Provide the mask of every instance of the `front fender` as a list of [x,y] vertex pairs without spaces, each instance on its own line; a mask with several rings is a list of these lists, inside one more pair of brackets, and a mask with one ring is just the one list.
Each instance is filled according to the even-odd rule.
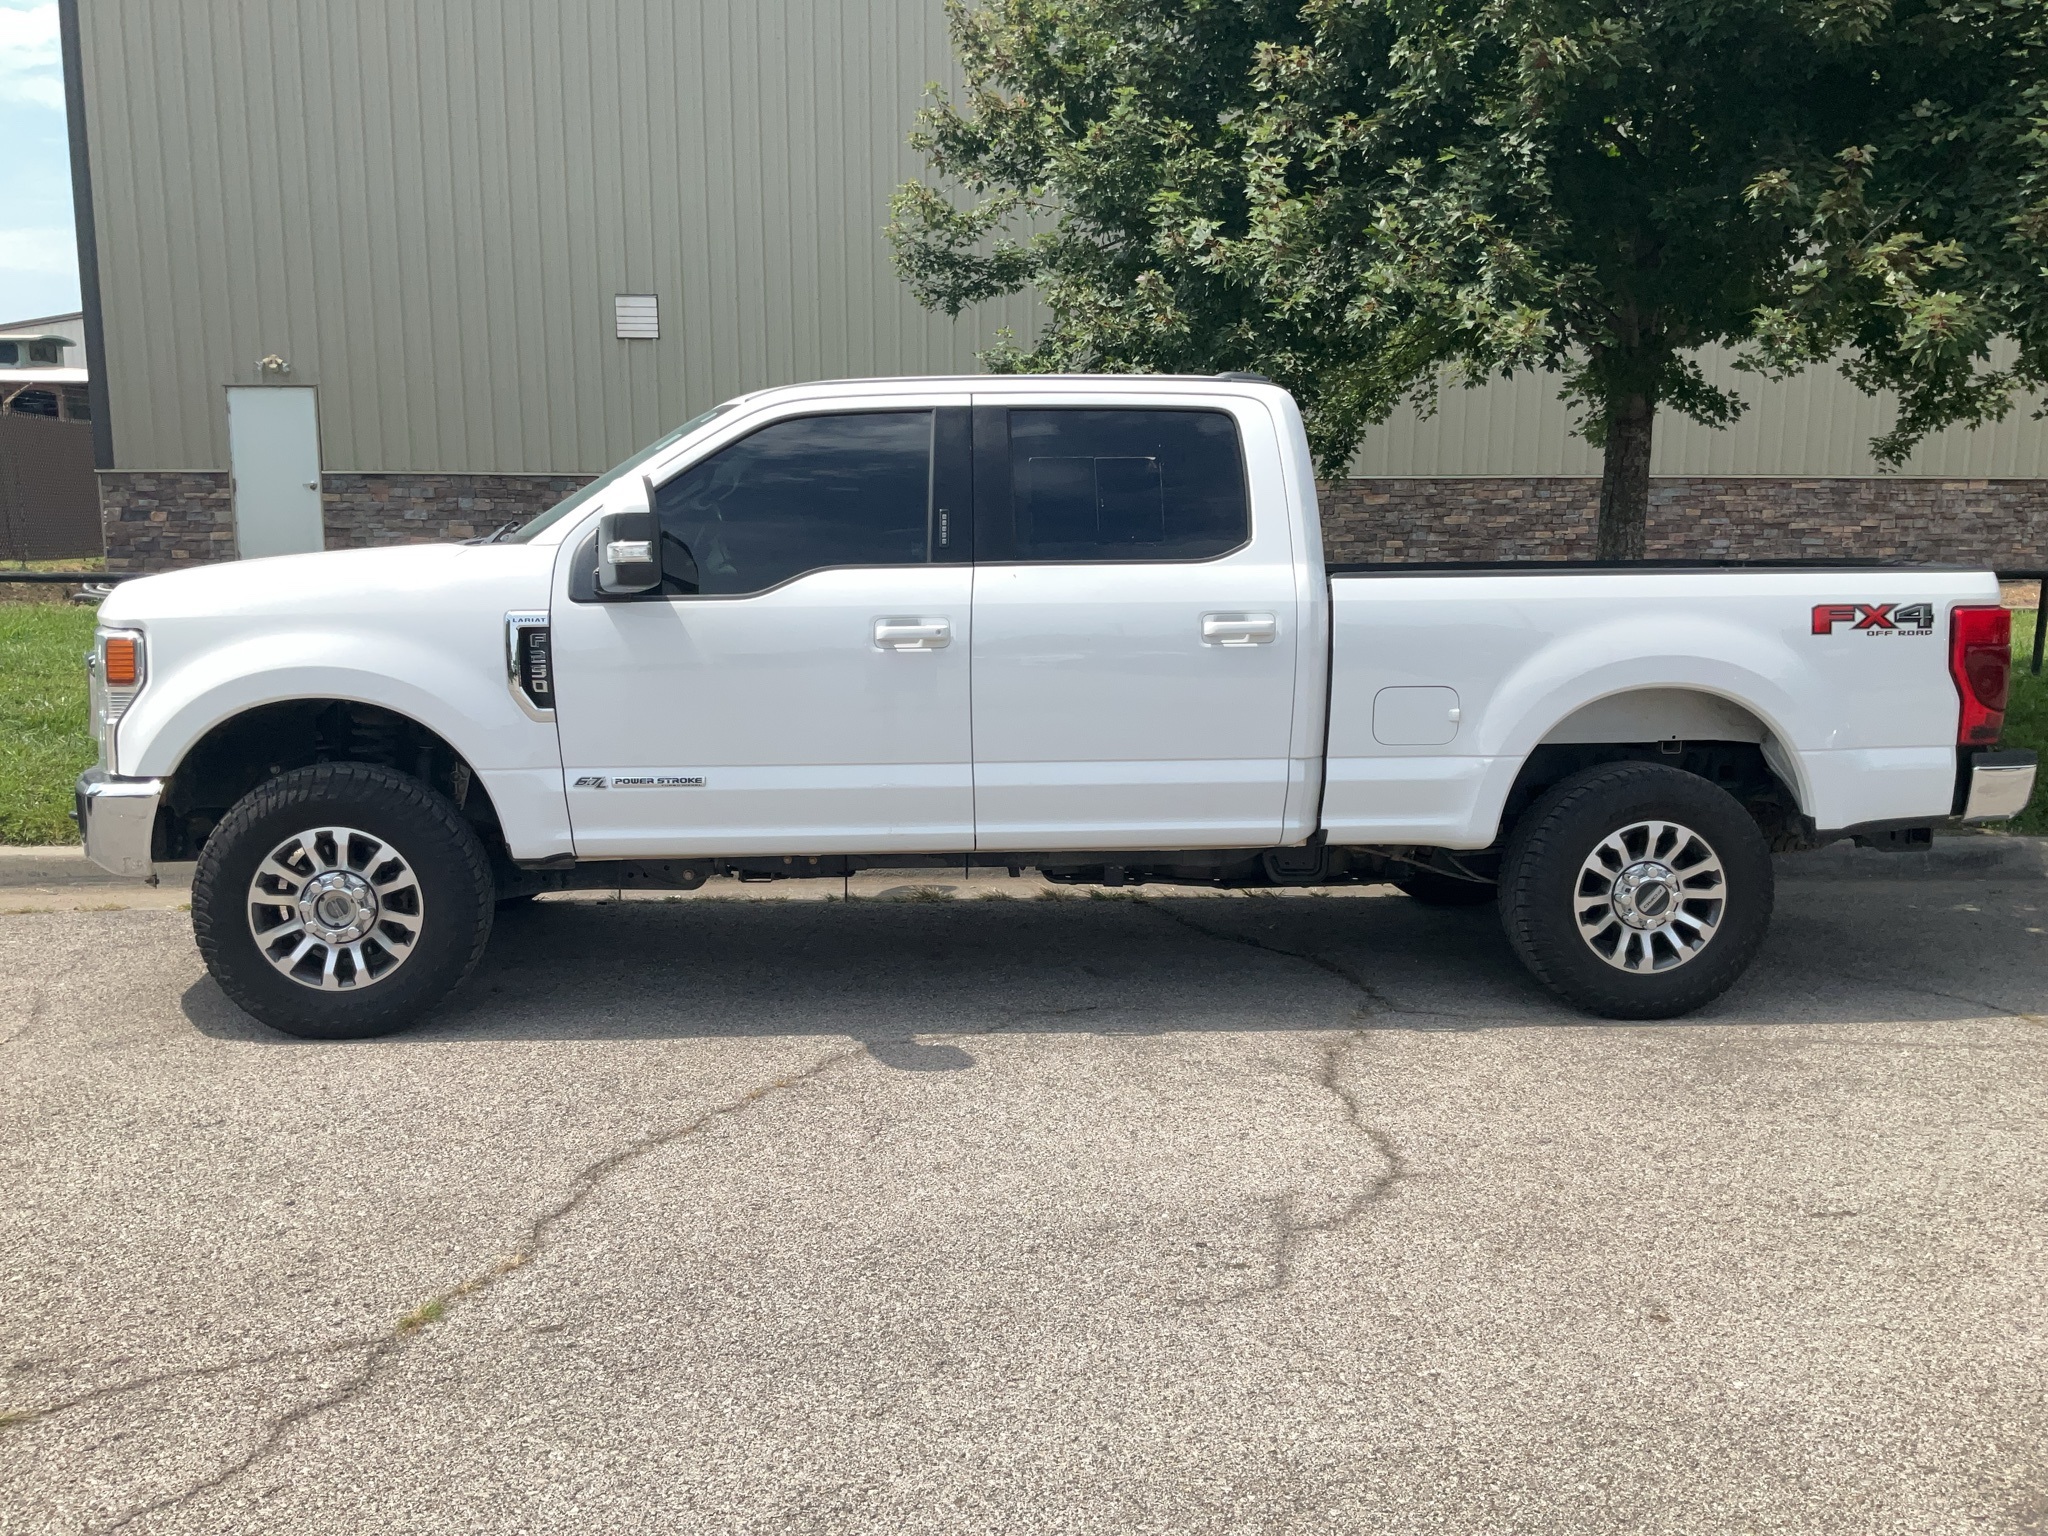
[[302,699],[337,699],[380,706],[412,719],[442,737],[476,769],[560,767],[553,729],[522,714],[509,693],[501,660],[494,668],[403,637],[314,629],[285,634],[251,635],[152,671],[154,676],[120,723],[122,771],[155,778],[171,775],[196,743],[219,724],[259,706]]
[[157,671],[120,724],[123,772],[155,778],[168,778],[212,729],[256,707],[308,699],[334,699],[376,705],[412,720],[442,738],[474,768],[493,804],[508,850],[515,859],[548,859],[572,852],[555,728],[526,716],[512,698],[502,659],[480,657],[398,634],[375,636],[333,628],[310,628],[285,634],[249,634]]

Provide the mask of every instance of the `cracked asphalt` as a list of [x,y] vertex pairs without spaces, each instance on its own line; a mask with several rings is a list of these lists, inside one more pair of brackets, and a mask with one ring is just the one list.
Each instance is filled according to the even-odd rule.
[[764,1532],[1956,1533],[2048,1530],[2048,883],[1789,881],[1758,969],[1712,1011],[1668,1025],[1597,1024],[1554,1007],[1511,961],[1489,913],[1426,910],[1392,894],[1095,900],[927,900],[546,902],[504,916],[483,969],[454,1005],[414,1034],[348,1045],[293,1042],[253,1026],[212,987],[178,911],[33,912],[1,918],[0,1532]]

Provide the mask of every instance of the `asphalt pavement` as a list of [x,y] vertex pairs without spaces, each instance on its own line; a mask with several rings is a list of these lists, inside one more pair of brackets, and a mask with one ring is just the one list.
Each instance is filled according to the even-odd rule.
[[1393,894],[1046,899],[1035,883],[905,877],[843,900],[546,901],[507,914],[469,990],[426,1028],[381,1041],[315,1045],[270,1034],[234,1010],[205,976],[178,910],[20,911],[0,918],[0,1416],[0,1532],[556,1532],[1929,1533],[2048,1530],[2048,882],[2006,877],[1788,880],[1765,957],[1737,991],[1695,1019],[1643,1027],[1591,1022],[1550,1003],[1510,959],[1489,912],[1427,910]]

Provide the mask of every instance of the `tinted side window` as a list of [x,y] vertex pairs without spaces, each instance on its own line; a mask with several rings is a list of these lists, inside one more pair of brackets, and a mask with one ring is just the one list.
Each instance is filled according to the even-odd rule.
[[930,410],[800,417],[773,423],[661,485],[655,496],[663,537],[664,590],[671,593],[734,594],[756,593],[812,570],[831,566],[919,564],[928,560],[932,417]]
[[1042,562],[1189,560],[1210,558],[1242,545],[1250,536],[1248,497],[1238,432],[1233,418],[1222,411],[1152,409],[1011,409],[1008,413],[1008,518],[996,517],[997,533],[1009,532],[1010,549],[985,551],[982,558]]

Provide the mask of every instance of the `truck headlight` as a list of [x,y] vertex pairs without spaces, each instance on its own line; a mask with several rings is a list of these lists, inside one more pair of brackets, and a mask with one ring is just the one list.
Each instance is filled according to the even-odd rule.
[[88,658],[90,704],[94,733],[98,742],[100,765],[111,773],[118,773],[116,726],[147,681],[147,657],[145,637],[140,630],[103,628],[96,630],[93,649]]

